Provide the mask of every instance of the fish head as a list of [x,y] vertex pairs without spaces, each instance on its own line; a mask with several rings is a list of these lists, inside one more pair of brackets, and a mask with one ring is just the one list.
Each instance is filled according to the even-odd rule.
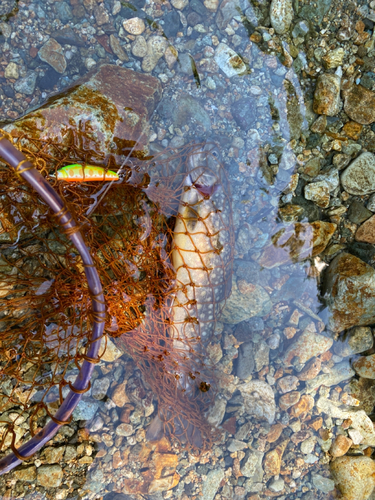
[[206,144],[198,149],[193,149],[189,154],[187,162],[187,169],[191,182],[201,194],[203,197],[210,197],[216,192],[220,184],[218,174],[221,164],[221,156],[219,148],[216,143],[211,142]]

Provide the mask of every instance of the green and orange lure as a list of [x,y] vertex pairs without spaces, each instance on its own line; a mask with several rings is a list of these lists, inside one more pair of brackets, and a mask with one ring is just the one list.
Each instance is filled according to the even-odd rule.
[[59,180],[64,180],[68,182],[80,182],[103,181],[110,181],[117,180],[120,178],[116,172],[109,170],[107,171],[102,167],[90,165],[72,164],[64,167],[58,170],[56,177]]

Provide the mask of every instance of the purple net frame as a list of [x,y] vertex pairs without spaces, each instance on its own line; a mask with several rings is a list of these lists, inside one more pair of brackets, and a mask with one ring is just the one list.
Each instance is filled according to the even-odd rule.
[[104,333],[104,324],[106,313],[106,308],[100,279],[91,257],[90,252],[84,241],[77,224],[61,198],[26,157],[0,132],[0,155],[25,181],[31,185],[40,196],[50,207],[59,220],[60,224],[78,251],[83,261],[86,277],[92,301],[93,326],[88,350],[85,356],[79,373],[67,396],[56,413],[41,431],[17,449],[12,442],[12,452],[0,460],[0,475],[8,472],[42,448],[57,432],[62,425],[70,422],[71,415],[78,404],[83,394],[89,389],[91,376],[95,365],[99,360],[98,356],[101,343]]

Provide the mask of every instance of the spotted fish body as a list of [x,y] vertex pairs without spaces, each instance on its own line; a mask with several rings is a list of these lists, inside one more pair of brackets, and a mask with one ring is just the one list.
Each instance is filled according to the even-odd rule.
[[[174,349],[188,353],[188,357],[198,366],[203,362],[194,358],[201,356],[203,348],[208,345],[226,298],[230,295],[233,252],[233,225],[231,219],[231,203],[228,185],[223,176],[223,168],[218,160],[220,154],[214,144],[206,144],[203,149],[189,156],[187,168],[188,172],[175,226],[172,256],[172,262],[176,271],[177,289],[172,308],[172,317]],[[204,369],[199,371],[200,376],[194,378],[181,374],[181,384],[184,390],[192,393],[197,389],[196,384],[204,382]],[[192,346],[195,354],[190,351]]]
[[183,443],[187,443],[198,449],[203,447],[211,431],[203,414],[196,414],[212,399],[204,396],[212,382],[212,370],[204,357],[226,298],[230,295],[234,242],[231,202],[228,182],[223,168],[219,160],[220,156],[217,147],[213,144],[207,144],[202,148],[194,147],[188,155],[186,179],[178,210],[174,231],[171,260],[176,273],[176,285],[172,304],[169,312],[170,326],[168,330],[172,343],[173,356],[167,356],[163,362],[168,363],[169,357],[178,362],[166,365],[166,369],[171,371],[176,379],[175,406],[162,406],[147,429],[146,437],[150,442],[160,439],[164,433],[173,435]]
[[110,170],[107,171],[102,167],[90,165],[72,164],[62,168],[57,171],[57,180],[64,180],[68,182],[76,182],[107,181],[118,180],[119,178],[118,174]]

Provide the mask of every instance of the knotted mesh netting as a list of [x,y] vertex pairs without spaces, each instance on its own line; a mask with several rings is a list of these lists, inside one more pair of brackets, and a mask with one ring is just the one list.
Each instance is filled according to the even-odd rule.
[[[172,236],[177,218],[183,219],[179,210],[180,199],[189,187],[186,182],[186,161],[201,151],[202,145],[197,144],[168,150],[142,160],[133,157],[120,166],[112,158],[93,150],[71,131],[65,145],[24,136],[12,137],[13,142],[36,167],[65,201],[78,223],[101,279],[108,312],[105,330],[133,358],[156,397],[164,429],[189,445],[196,444],[186,428],[198,428],[203,441],[198,446],[208,447],[213,435],[204,415],[214,397],[215,374],[205,350],[209,340],[202,341],[201,326],[196,319],[196,303],[192,308],[191,299],[176,303],[176,297],[203,285],[213,289],[218,284],[206,279],[205,284],[180,282],[178,272],[172,265],[172,252],[178,250]],[[50,209],[6,164],[0,162],[0,448],[4,453],[12,444],[18,446],[40,430],[59,407],[85,355],[92,323],[90,295],[84,275],[82,260],[68,237],[60,230]],[[230,196],[224,188],[220,196],[220,207],[215,207],[221,221],[215,235],[206,226],[211,212],[206,213],[202,223],[207,230],[206,243],[212,242],[212,252],[222,256],[215,265],[223,268],[220,286],[230,279],[233,240],[231,230]],[[119,173],[120,181],[111,183],[67,182],[56,180],[56,173],[61,167],[74,163],[98,165]],[[218,318],[224,297],[216,298],[212,292],[203,307],[207,307],[214,302],[209,320],[211,327]],[[174,323],[176,307],[183,308],[183,323],[194,327],[185,337]],[[216,241],[221,231],[228,231],[226,242],[232,250],[223,253]],[[218,162],[217,184],[227,186],[224,170]],[[199,204],[188,207],[194,219],[199,216]],[[202,271],[208,276],[212,272],[203,256]],[[192,251],[201,254],[195,240],[191,237]],[[194,386],[194,390],[186,390],[186,377]],[[186,233],[189,238],[189,225],[185,221]],[[189,261],[181,265],[189,270]]]

